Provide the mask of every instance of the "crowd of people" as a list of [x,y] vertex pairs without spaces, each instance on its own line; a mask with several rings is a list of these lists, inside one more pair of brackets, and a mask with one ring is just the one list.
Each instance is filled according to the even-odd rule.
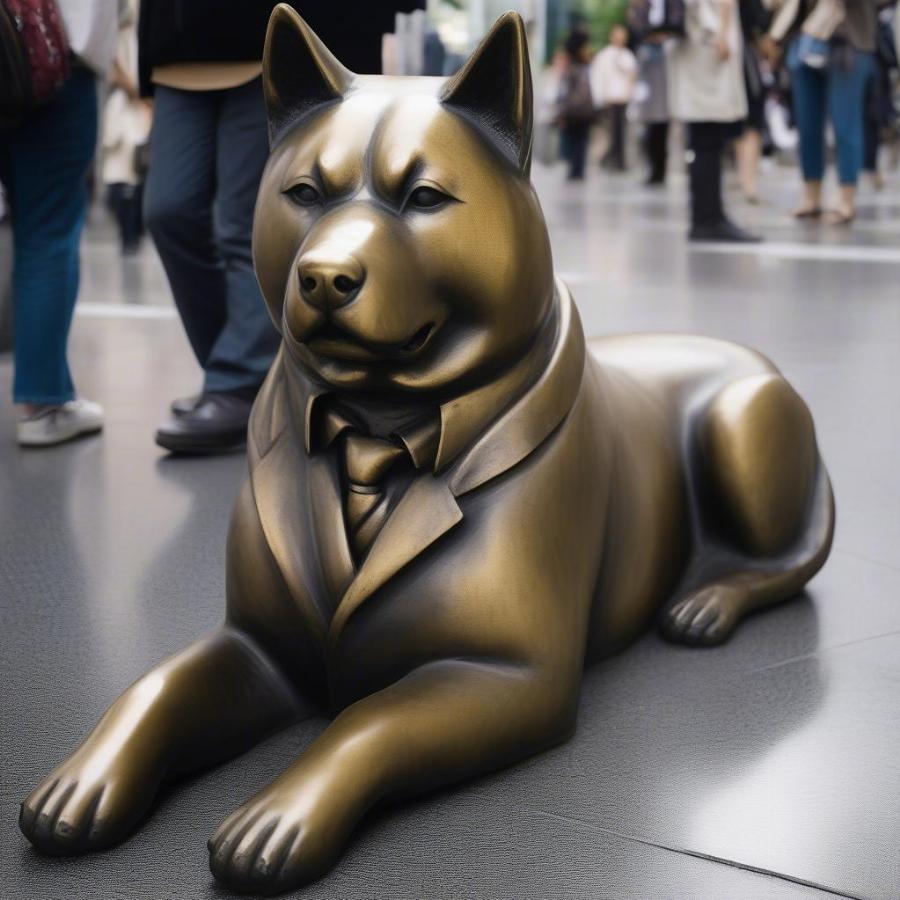
[[[79,246],[89,200],[87,183],[99,142],[103,153],[103,176],[126,254],[136,249],[145,224],[161,260],[187,337],[203,373],[203,383],[197,392],[172,401],[169,418],[156,431],[156,442],[169,451],[202,454],[243,446],[252,405],[281,340],[263,303],[252,265],[251,232],[257,189],[268,154],[268,134],[261,73],[266,26],[277,0],[251,0],[223,4],[215,0],[82,0],[48,0],[25,5],[21,34],[31,58],[34,84],[48,82],[40,103],[13,93],[10,82],[0,86],[0,175],[10,209],[13,232],[14,401],[18,408],[17,437],[22,446],[46,446],[103,429],[103,409],[77,393],[67,361],[67,342],[79,285]],[[348,67],[361,74],[382,72],[382,35],[393,30],[396,13],[424,7],[424,0],[346,0],[337,6],[297,0],[292,4]],[[14,64],[16,31],[6,7],[0,2],[0,63]],[[108,86],[102,137],[99,133],[98,91]]]
[[[67,362],[67,342],[79,285],[79,243],[89,201],[87,185],[99,144],[102,176],[125,254],[136,252],[146,226],[161,260],[185,331],[204,376],[199,390],[171,402],[170,416],[156,430],[156,443],[173,452],[209,453],[242,445],[252,404],[280,342],[262,301],[251,261],[251,231],[255,197],[269,148],[260,68],[265,31],[275,0],[223,4],[208,0],[43,0],[19,5],[27,12],[23,34],[30,41],[34,97],[17,89],[15,29],[4,1],[0,3],[0,171],[14,234],[13,292],[15,327],[14,401],[18,407],[17,436],[23,446],[44,446],[103,429],[103,409],[77,393]],[[629,121],[640,123],[650,186],[665,182],[671,121],[686,125],[692,239],[751,242],[757,238],[733,223],[724,210],[722,190],[723,153],[732,145],[744,196],[750,203],[758,199],[757,172],[760,155],[787,97],[791,97],[804,190],[795,216],[848,226],[855,216],[856,184],[864,168],[877,180],[879,138],[886,125],[895,125],[896,41],[887,19],[896,0],[631,0],[625,21],[611,27],[605,47],[594,54],[586,24],[576,24],[553,63],[558,83],[553,110],[570,179],[585,178],[592,130],[599,119],[608,138],[600,164],[614,173],[628,169]],[[332,5],[296,0],[292,4],[351,70],[381,72],[383,35],[393,29],[395,14],[424,7],[424,0],[350,0]],[[828,120],[833,125],[839,194],[829,210],[822,194]],[[98,99],[101,88],[105,98],[101,132]]]
[[[797,136],[803,195],[794,215],[801,219],[821,219],[835,226],[848,226],[856,216],[856,188],[862,171],[868,172],[876,186],[884,182],[878,165],[881,134],[897,127],[896,89],[897,53],[895,30],[900,19],[893,0],[630,0],[625,23],[612,28],[606,48],[592,54],[586,22],[576,22],[554,64],[559,79],[554,112],[570,180],[584,179],[592,127],[599,122],[606,133],[606,150],[600,164],[617,171],[626,168],[627,110],[640,125],[649,186],[665,183],[670,122],[683,123],[688,151],[692,240],[750,242],[760,239],[733,223],[724,209],[722,190],[723,154],[732,146],[741,190],[748,203],[758,202],[758,173],[760,158],[787,110]],[[826,125],[831,122],[839,192],[827,209],[823,201],[822,186],[827,156]]]

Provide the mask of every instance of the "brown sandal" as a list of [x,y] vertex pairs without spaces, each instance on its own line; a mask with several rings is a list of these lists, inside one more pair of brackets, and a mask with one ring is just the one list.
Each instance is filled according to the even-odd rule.
[[843,227],[848,226],[855,220],[856,216],[855,210],[848,213],[848,212],[838,209],[830,209],[824,215],[824,219],[826,224]]
[[817,219],[821,217],[823,212],[822,207],[816,206],[818,207],[805,208],[801,208],[793,212],[794,218],[799,220],[808,219]]

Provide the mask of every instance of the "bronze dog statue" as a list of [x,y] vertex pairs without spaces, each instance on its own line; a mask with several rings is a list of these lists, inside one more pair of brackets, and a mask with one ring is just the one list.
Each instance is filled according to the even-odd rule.
[[524,27],[516,14],[502,17],[460,73],[451,80],[357,76],[342,68],[294,11],[279,6],[270,23],[263,68],[273,147],[257,205],[253,250],[262,291],[285,340],[253,410],[249,439],[250,477],[237,502],[228,539],[227,624],[143,677],[116,701],[81,747],[22,804],[21,829],[38,849],[57,854],[89,851],[121,840],[147,812],[164,780],[230,758],[298,718],[310,702],[335,714],[330,726],[280,778],[228,818],[209,841],[215,877],[235,889],[274,893],[312,880],[333,865],[354,827],[372,807],[494,769],[565,740],[573,729],[584,660],[624,647],[658,618],[670,639],[708,645],[725,640],[746,613],[796,595],[827,558],[833,533],[834,504],[807,407],[769,361],[749,349],[709,338],[658,335],[619,336],[586,343],[565,285],[554,280],[546,226],[529,178],[532,97]]

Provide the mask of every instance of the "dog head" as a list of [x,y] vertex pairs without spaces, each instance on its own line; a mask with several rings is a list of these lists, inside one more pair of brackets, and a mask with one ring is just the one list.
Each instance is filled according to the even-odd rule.
[[338,62],[293,10],[283,4],[274,10],[267,35],[263,75],[273,149],[262,180],[255,215],[253,249],[257,275],[269,309],[296,361],[335,390],[442,394],[479,385],[526,353],[548,316],[553,298],[552,263],[545,223],[529,178],[532,129],[532,92],[524,26],[516,13],[502,16],[460,72],[451,79],[353,75]]

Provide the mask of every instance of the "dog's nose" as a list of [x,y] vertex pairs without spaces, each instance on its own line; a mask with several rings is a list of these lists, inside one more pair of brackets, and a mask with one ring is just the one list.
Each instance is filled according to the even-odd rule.
[[338,308],[350,302],[356,296],[364,281],[365,275],[362,265],[351,256],[339,262],[314,257],[301,259],[298,268],[298,273],[301,292],[304,299],[313,306],[322,310]]

